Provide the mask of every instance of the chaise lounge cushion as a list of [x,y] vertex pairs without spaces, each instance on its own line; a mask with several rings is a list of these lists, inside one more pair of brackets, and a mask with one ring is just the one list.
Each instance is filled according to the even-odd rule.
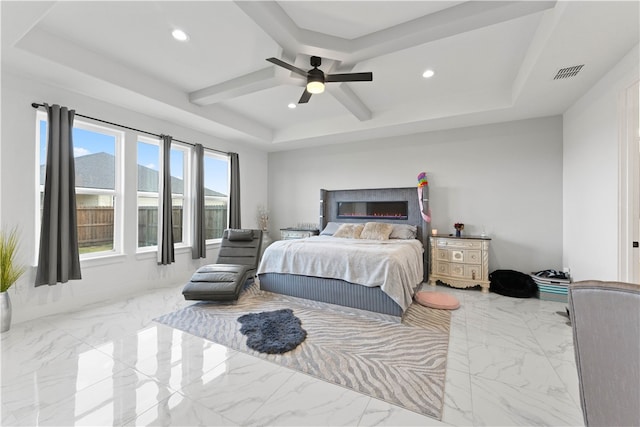
[[245,265],[223,264],[214,264],[201,267],[196,271],[188,283],[184,286],[183,293],[185,299],[208,300],[218,300],[220,301],[237,299],[244,284],[248,279],[250,271],[250,266]]
[[187,300],[232,301],[238,299],[243,287],[248,280],[253,278],[258,265],[262,238],[262,230],[245,230],[229,229],[224,231],[216,264],[202,266],[195,272],[183,289],[182,293]]

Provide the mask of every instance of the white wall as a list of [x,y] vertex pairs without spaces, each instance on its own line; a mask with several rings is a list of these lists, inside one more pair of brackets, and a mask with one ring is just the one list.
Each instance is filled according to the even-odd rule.
[[619,96],[639,78],[639,59],[637,45],[588,92],[566,111],[563,118],[564,128],[564,159],[563,174],[564,196],[563,205],[564,209],[563,264],[571,269],[574,280],[619,280],[618,276],[619,176],[619,118],[624,112],[619,110]]
[[[205,147],[240,153],[242,226],[256,227],[255,213],[258,205],[267,203],[267,153],[255,149],[229,143],[162,120],[156,119],[84,96],[2,71],[2,120],[0,202],[2,227],[18,226],[21,233],[20,259],[31,267],[35,263],[37,247],[35,239],[36,209],[35,183],[36,173],[35,109],[30,106],[32,102],[57,103],[75,109],[78,113],[157,133],[165,133],[185,141],[202,143]],[[83,279],[53,286],[34,287],[35,267],[31,268],[9,291],[13,307],[13,323],[42,316],[81,308],[88,304],[162,286],[185,282],[199,265],[212,262],[217,255],[217,247],[208,247],[206,260],[192,261],[190,250],[176,250],[176,263],[169,266],[158,266],[154,254],[136,254],[136,188],[129,180],[125,190],[125,252],[123,256],[107,259],[82,262]],[[130,177],[136,177],[136,134],[127,130],[125,138],[125,173]]]
[[450,234],[456,221],[465,223],[465,233],[479,235],[484,227],[492,239],[490,253],[490,270],[509,269],[525,272],[562,267],[562,118],[551,117],[426,133],[349,144],[280,152],[269,154],[269,206],[273,219],[270,230],[272,236],[279,236],[279,229],[301,222],[319,222],[319,190],[323,188],[332,190],[366,188],[408,187],[417,185],[417,175],[423,171],[427,172],[430,188],[430,199],[433,218],[432,227]]

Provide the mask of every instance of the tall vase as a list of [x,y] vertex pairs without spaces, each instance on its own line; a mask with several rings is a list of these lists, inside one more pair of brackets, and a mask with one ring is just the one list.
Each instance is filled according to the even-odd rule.
[[457,229],[456,228],[455,236],[457,237],[461,237],[461,230]]
[[10,329],[12,314],[12,308],[11,303],[8,292],[0,292],[0,305],[1,325],[0,332],[5,332]]

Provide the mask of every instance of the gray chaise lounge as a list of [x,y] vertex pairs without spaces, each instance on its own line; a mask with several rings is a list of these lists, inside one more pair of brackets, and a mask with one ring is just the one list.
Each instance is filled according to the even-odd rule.
[[224,231],[219,253],[216,264],[211,264],[200,267],[185,286],[182,292],[186,300],[232,301],[238,299],[240,292],[247,281],[253,278],[257,269],[260,255],[260,250],[262,239],[262,230],[247,230],[229,229]]

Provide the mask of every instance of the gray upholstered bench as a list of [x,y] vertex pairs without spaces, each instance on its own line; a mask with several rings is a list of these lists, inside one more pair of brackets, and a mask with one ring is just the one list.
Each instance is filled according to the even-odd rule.
[[248,280],[253,278],[258,266],[262,236],[262,230],[241,230],[229,229],[224,231],[219,253],[216,263],[200,267],[185,286],[182,292],[186,300],[230,301],[238,298],[243,287]]

